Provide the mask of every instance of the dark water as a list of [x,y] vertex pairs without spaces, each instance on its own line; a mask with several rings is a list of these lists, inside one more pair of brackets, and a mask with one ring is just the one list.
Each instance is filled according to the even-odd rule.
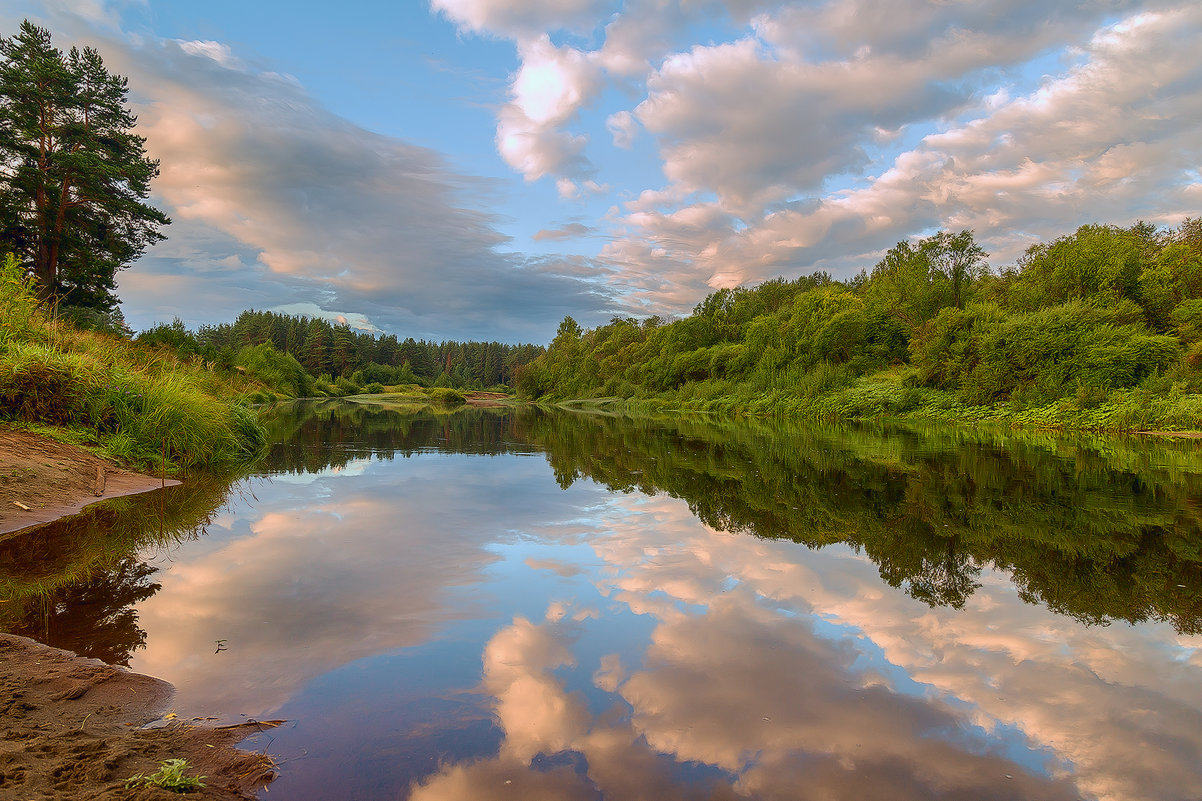
[[1198,799],[1202,794],[1202,451],[1200,443],[1002,433],[961,429],[764,425],[479,411],[416,418],[339,403],[280,412],[273,423],[278,443],[257,476],[208,478],[111,506],[0,546],[0,626],[170,680],[180,713],[291,721],[252,745],[277,755],[282,775],[265,797],[273,799]]

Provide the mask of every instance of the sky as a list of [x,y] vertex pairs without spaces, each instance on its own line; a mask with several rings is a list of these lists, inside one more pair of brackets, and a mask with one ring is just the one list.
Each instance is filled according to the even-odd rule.
[[173,218],[167,237],[118,277],[123,313],[135,331],[179,317],[190,327],[225,322],[249,307],[320,316],[403,337],[546,343],[566,314],[591,327],[619,316],[684,315],[714,290],[825,270],[840,279],[869,268],[896,242],[971,228],[996,269],[1013,264],[1028,246],[1091,223],[1175,225],[1202,209],[1202,3],[1165,0],[469,0],[308,2],[293,0],[6,0],[0,4],[0,35],[11,35],[25,17],[51,31],[55,45],[92,44],[112,71],[128,77],[139,132],[162,167],[150,200]]

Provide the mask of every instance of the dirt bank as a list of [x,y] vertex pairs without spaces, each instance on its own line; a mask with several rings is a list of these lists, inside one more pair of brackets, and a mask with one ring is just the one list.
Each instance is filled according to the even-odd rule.
[[[77,513],[90,503],[158,488],[163,485],[162,479],[124,470],[80,448],[26,432],[0,428],[0,535]],[[167,485],[180,483],[169,479]]]
[[475,391],[465,391],[464,394],[467,404],[480,407],[499,407],[512,405],[512,400],[511,396],[497,392]]
[[127,779],[137,774],[153,774],[163,760],[181,758],[189,763],[188,775],[203,774],[204,789],[187,794],[188,799],[247,799],[274,777],[274,765],[266,756],[239,751],[234,744],[272,724],[244,724],[236,727],[210,728],[174,721],[161,728],[141,729],[141,725],[159,719],[171,700],[172,688],[160,680],[130,672],[12,635],[0,634],[0,797],[16,799],[136,799],[179,799],[181,795],[154,787],[127,789]]

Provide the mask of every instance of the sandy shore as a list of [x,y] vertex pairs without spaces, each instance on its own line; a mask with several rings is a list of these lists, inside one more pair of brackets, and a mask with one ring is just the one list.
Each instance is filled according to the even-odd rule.
[[[130,776],[155,774],[163,760],[183,758],[191,765],[187,775],[204,775],[205,788],[185,797],[211,799],[250,799],[275,776],[275,766],[267,756],[238,750],[235,744],[275,724],[268,722],[226,727],[194,725],[203,721],[172,714],[164,718],[174,692],[170,684],[13,635],[0,633],[0,799],[135,799],[179,799],[180,794],[153,787],[130,789],[126,786]],[[126,471],[82,449],[22,431],[0,430],[0,536],[21,537],[21,530],[78,512],[91,503],[160,488],[163,479]],[[140,727],[154,721],[165,724],[146,729]]]
[[77,513],[89,504],[108,499],[175,485],[178,481],[145,475],[122,469],[82,449],[23,431],[0,429],[0,536]]
[[265,722],[213,729],[174,720],[159,728],[140,729],[143,724],[160,719],[174,692],[168,683],[88,659],[17,636],[0,634],[0,797],[16,799],[179,799],[179,794],[153,787],[126,789],[127,780],[133,775],[154,773],[162,760],[183,758],[192,766],[187,775],[204,775],[205,788],[186,797],[209,799],[248,799],[275,776],[275,766],[267,756],[236,749],[237,742],[273,725]]

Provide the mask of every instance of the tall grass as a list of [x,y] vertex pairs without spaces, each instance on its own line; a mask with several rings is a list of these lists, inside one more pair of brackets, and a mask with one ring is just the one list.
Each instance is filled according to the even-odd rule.
[[0,420],[71,430],[71,439],[95,445],[122,460],[143,466],[158,465],[165,456],[172,467],[209,465],[242,459],[262,449],[266,435],[250,410],[236,396],[245,389],[217,375],[199,358],[183,361],[166,350],[141,346],[110,334],[77,330],[68,323],[52,319],[37,303],[32,285],[11,257],[0,264],[0,410]]

